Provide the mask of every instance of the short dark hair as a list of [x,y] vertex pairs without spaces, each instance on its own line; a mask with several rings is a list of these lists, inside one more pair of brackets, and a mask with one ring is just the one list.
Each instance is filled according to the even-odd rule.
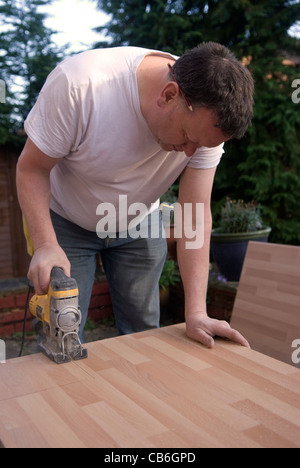
[[251,122],[253,116],[254,92],[254,80],[249,70],[239,62],[232,52],[223,45],[213,42],[207,42],[185,52],[176,62],[173,68],[175,77],[183,93],[188,99],[194,107],[205,107],[214,110],[219,121],[217,126],[229,137],[242,138]]

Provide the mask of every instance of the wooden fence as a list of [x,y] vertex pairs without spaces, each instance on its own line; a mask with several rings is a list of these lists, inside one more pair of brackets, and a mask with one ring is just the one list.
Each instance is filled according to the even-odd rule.
[[7,147],[0,147],[0,279],[25,276],[27,272],[29,261],[29,257],[26,251],[26,245],[23,233],[22,220],[22,216],[17,197],[16,184],[16,165],[19,153]]

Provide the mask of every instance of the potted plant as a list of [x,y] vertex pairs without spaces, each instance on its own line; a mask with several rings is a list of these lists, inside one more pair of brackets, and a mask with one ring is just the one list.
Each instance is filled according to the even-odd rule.
[[221,220],[218,228],[212,230],[211,239],[211,251],[214,259],[222,275],[229,281],[239,281],[247,248],[249,240],[267,242],[272,228],[263,225],[261,213],[261,207],[253,201],[246,203],[242,200],[232,200],[228,198],[225,204],[221,209]]

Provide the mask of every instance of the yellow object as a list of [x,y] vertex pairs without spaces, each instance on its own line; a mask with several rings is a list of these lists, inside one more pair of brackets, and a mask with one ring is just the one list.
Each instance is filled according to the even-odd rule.
[[27,250],[28,254],[32,257],[34,253],[34,250],[32,241],[27,224],[25,219],[23,215],[23,229],[27,244]]
[[51,298],[58,299],[66,299],[79,296],[79,292],[77,288],[66,290],[54,291],[50,283],[48,294],[44,295],[35,295],[31,298],[30,303],[30,311],[32,315],[33,315],[45,324],[45,322],[49,324],[50,322],[50,304]]
[[40,296],[36,295],[31,298],[30,302],[30,313],[44,323],[50,323],[50,315],[49,298],[48,294]]

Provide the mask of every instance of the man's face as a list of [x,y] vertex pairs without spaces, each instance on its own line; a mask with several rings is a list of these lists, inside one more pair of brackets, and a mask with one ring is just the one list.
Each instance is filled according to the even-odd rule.
[[215,147],[220,145],[230,139],[218,128],[216,128],[217,120],[212,110],[204,108],[197,108],[192,112],[185,108],[183,102],[182,105],[174,106],[172,108],[165,110],[153,124],[151,129],[154,136],[164,151],[183,151],[190,158],[199,147]]

